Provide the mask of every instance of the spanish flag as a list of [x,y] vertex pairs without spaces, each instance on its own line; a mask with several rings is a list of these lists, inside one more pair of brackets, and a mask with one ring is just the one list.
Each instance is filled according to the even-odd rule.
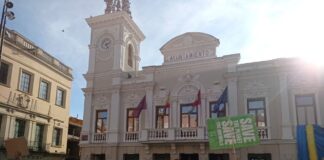
[[322,160],[324,157],[324,128],[321,127],[317,125],[301,125],[297,126],[297,140],[298,156],[298,160]]

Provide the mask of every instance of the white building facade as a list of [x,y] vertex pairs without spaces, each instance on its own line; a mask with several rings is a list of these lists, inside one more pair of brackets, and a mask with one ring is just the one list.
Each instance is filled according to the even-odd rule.
[[[81,136],[81,160],[97,159],[116,160],[173,160],[177,159],[186,160],[227,160],[233,158],[234,154],[232,150],[209,150],[207,127],[206,122],[208,118],[215,118],[223,116],[232,116],[244,114],[256,114],[261,141],[261,145],[236,150],[236,156],[243,160],[261,159],[268,160],[293,160],[297,159],[295,125],[308,123],[324,125],[324,107],[323,70],[307,65],[296,59],[281,59],[245,64],[239,64],[240,54],[235,54],[218,57],[216,51],[220,43],[218,39],[208,34],[195,32],[185,33],[174,38],[161,47],[161,51],[164,57],[163,65],[145,67],[139,72],[140,50],[140,43],[145,39],[144,35],[132,19],[130,15],[129,4],[127,0],[113,2],[108,0],[106,14],[86,19],[91,29],[91,36],[88,72],[84,76],[87,81],[87,86],[83,89],[85,97],[84,120]],[[222,112],[213,113],[211,106],[215,103],[226,87],[228,87],[228,102]],[[132,112],[146,94],[147,109],[142,111],[139,118],[134,117]],[[196,98],[199,89],[201,93],[201,105],[192,112],[192,103]],[[169,94],[171,106],[168,110],[163,107]]]

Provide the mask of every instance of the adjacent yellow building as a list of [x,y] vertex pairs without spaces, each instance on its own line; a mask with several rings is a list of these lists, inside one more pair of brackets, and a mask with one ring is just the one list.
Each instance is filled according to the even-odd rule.
[[[0,156],[0,160],[5,159],[4,141],[11,138],[21,137],[25,137],[28,143],[28,147],[31,152],[30,158],[39,158],[44,159],[63,156],[66,152],[66,147],[68,127],[69,117],[72,76],[72,69],[67,66],[46,52],[18,33],[12,30],[6,30],[1,62],[0,79],[0,145],[1,149]],[[49,153],[47,154],[38,154],[40,153]]]

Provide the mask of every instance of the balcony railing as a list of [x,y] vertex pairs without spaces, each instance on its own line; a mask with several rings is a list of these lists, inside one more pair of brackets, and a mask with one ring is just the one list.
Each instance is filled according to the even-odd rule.
[[126,132],[125,134],[124,141],[127,142],[137,142],[139,139],[139,132]]
[[149,130],[148,133],[148,139],[151,140],[164,140],[168,138],[169,134],[168,135],[168,130],[164,129],[151,129],[153,130]]
[[108,138],[108,133],[94,133],[93,136],[92,142],[95,143],[105,143]]
[[269,139],[268,128],[266,127],[260,127],[258,128],[258,132],[260,139],[261,140],[265,140]]

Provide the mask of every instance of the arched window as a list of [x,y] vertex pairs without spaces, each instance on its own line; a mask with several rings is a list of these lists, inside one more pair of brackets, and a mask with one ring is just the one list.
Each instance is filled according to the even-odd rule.
[[128,45],[128,65],[131,67],[133,67],[133,61],[134,55],[132,47],[132,45]]

